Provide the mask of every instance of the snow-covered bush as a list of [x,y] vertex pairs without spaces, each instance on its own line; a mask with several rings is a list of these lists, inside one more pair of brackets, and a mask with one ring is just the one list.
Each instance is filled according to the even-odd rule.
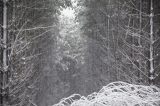
[[74,94],[67,98],[63,98],[58,104],[52,105],[55,106],[160,106],[160,89],[155,86],[147,86],[130,84],[123,82],[117,81],[119,82],[115,82],[108,84],[109,85],[103,87],[99,92],[95,92],[91,94],[86,97],[82,96],[78,94]]

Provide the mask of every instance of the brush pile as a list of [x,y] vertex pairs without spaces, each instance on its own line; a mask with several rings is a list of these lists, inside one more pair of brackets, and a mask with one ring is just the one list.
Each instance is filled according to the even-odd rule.
[[95,92],[91,94],[86,97],[82,96],[78,94],[74,94],[69,97],[65,98],[63,98],[58,104],[52,105],[55,106],[160,106],[160,90],[158,87],[154,86],[150,86],[138,85],[130,84],[123,82],[117,81],[119,82],[114,82],[107,85],[103,87],[102,88],[99,92]]

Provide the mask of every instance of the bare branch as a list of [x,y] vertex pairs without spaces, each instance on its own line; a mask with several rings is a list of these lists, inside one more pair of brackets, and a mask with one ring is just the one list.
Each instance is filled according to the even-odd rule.
[[149,78],[148,75],[147,75],[138,67],[137,66],[130,58],[129,56],[121,51],[121,49],[119,49],[119,52],[131,62],[133,66],[135,66],[142,74],[148,78]]

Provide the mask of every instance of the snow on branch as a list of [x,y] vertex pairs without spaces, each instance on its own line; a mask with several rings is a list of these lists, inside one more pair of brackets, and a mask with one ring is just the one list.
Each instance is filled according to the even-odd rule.
[[129,84],[124,82],[118,81],[119,82],[114,82],[107,85],[102,88],[99,92],[95,92],[91,94],[86,97],[82,96],[78,94],[74,94],[67,98],[62,99],[58,104],[52,105],[55,106],[159,106],[160,104],[160,89],[155,86],[148,86]]

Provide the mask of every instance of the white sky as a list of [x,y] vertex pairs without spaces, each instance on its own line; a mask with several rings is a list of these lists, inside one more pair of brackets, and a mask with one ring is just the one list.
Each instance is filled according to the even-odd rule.
[[[72,8],[68,8],[70,7],[67,8],[62,10],[61,13],[62,15],[67,17],[70,18],[75,18],[75,10]],[[77,4],[76,0],[71,0],[73,6],[77,6]]]

